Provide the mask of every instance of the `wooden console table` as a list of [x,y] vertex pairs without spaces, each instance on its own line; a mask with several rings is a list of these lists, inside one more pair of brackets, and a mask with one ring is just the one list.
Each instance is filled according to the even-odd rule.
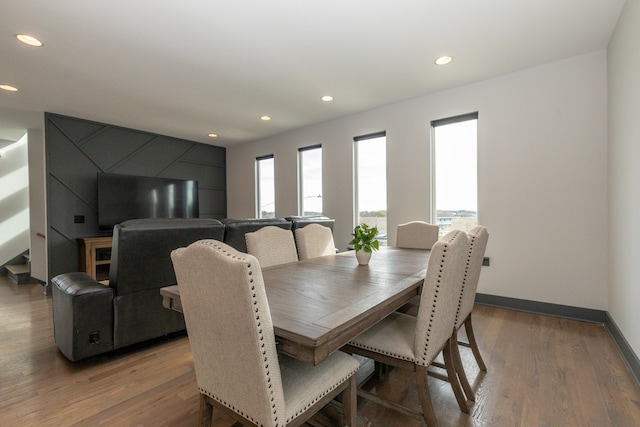
[[109,271],[111,260],[112,237],[89,237],[81,239],[80,262],[80,267],[92,277],[101,283],[109,285]]

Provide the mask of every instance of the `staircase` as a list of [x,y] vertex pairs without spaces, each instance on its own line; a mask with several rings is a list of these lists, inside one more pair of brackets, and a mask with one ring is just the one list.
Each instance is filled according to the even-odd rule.
[[29,283],[31,279],[30,272],[30,256],[28,252],[24,253],[15,259],[9,264],[4,266],[7,271],[7,275],[14,283],[18,284]]

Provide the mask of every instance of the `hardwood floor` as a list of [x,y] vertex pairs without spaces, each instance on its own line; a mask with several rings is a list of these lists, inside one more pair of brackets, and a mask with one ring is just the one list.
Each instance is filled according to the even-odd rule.
[[[74,363],[70,362],[59,353],[53,341],[51,296],[43,296],[43,286],[36,284],[15,285],[7,277],[0,277],[0,426],[60,425],[65,426],[192,426],[197,424],[198,396],[191,355],[186,335]],[[460,412],[448,384],[433,378],[428,379],[440,426],[640,426],[640,390],[625,366],[613,342],[602,325],[477,305],[474,312],[476,335],[488,369],[488,374],[480,374],[469,349],[461,350],[469,378],[476,392],[476,401],[469,416]],[[379,394],[419,410],[419,403],[413,375],[393,369],[384,380],[370,386]],[[418,421],[364,400],[359,400],[359,414],[369,419],[374,426],[393,427],[421,426]],[[228,419],[217,418],[215,426],[231,425]]]

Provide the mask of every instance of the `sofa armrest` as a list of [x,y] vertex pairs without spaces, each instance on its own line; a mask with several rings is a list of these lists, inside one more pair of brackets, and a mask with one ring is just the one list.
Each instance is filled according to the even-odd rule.
[[114,290],[109,287],[99,283],[86,273],[78,272],[59,274],[52,279],[53,301],[54,339],[61,352],[71,361],[76,361],[113,350],[113,306]]

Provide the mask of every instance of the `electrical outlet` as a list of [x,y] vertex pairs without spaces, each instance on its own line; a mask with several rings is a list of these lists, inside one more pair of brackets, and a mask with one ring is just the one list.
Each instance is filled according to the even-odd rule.
[[84,223],[85,221],[85,216],[83,215],[75,215],[74,218],[74,223],[78,224],[79,223]]

